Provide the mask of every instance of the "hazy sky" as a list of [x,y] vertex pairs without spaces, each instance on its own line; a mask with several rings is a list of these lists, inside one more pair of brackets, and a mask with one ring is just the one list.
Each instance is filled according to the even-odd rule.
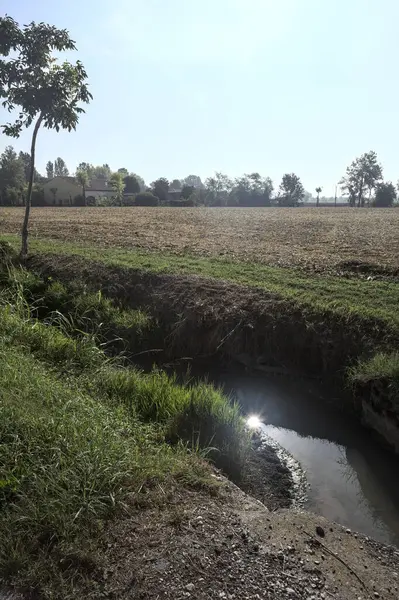
[[[69,30],[79,49],[69,57],[82,60],[87,70],[94,97],[74,134],[39,131],[37,153],[39,171],[44,172],[46,161],[62,155],[71,172],[81,160],[99,164],[107,161],[113,169],[125,167],[140,174],[148,182],[159,176],[178,178],[194,173],[204,178],[219,169],[232,176],[257,171],[278,181],[284,172],[297,172],[310,192],[318,185],[323,186],[323,194],[333,195],[335,185],[352,158],[374,148],[383,164],[386,178],[396,181],[399,177],[398,142],[399,138],[399,70],[399,0],[111,0],[0,0],[0,13],[6,12],[21,22],[44,21]],[[30,133],[15,141],[1,134],[0,151],[10,142],[18,149],[28,150]],[[0,109],[0,124],[8,117]]]

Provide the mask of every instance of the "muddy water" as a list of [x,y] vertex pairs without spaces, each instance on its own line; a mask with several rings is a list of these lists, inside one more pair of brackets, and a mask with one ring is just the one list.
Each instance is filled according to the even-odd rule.
[[262,423],[262,430],[277,442],[297,460],[305,471],[308,484],[305,508],[382,542],[399,546],[399,461],[383,449],[368,431],[364,430],[357,422],[328,405],[326,398],[331,391],[323,390],[312,382],[288,381],[277,378],[268,379],[258,376],[220,374],[213,380],[238,399],[247,414],[258,416]]

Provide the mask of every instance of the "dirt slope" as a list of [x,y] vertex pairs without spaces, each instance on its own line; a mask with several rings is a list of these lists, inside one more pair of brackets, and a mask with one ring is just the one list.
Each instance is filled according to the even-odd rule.
[[143,512],[134,519],[123,522],[112,531],[106,554],[105,581],[105,597],[123,599],[188,599],[209,600],[219,598],[230,600],[287,599],[291,600],[302,599],[314,600],[332,598],[347,600],[373,598],[398,599],[399,552],[377,544],[314,515],[287,510],[270,512],[261,504],[223,480],[221,494],[212,500],[197,493],[176,498],[175,504],[165,510]]

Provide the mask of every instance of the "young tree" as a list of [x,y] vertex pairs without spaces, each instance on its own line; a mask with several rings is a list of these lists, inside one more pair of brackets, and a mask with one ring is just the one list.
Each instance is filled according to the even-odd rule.
[[48,161],[46,167],[47,178],[49,179],[53,179],[54,177],[54,164],[52,161]]
[[299,178],[296,174],[292,173],[290,174],[285,174],[279,187],[279,198],[278,198],[280,206],[297,206],[299,202],[303,199],[304,195],[304,188]]
[[370,198],[372,192],[377,186],[378,182],[382,180],[382,166],[378,162],[376,153],[373,150],[355,159],[346,170],[346,174],[339,183],[344,194],[348,194],[351,206],[355,206],[356,202],[358,207],[363,207],[365,204],[365,195],[368,190]]
[[50,189],[50,190],[53,195],[53,205],[56,205],[56,197],[58,189],[59,188],[53,187],[51,188]]
[[123,175],[118,172],[116,172],[111,175],[110,182],[111,186],[115,192],[116,203],[120,206],[122,206],[123,196],[125,187]]
[[86,189],[89,183],[89,177],[87,171],[82,169],[83,170],[77,170],[76,174],[76,178],[79,184],[81,185],[82,189],[82,193],[84,204],[85,207],[86,205]]
[[19,110],[18,116],[14,122],[1,126],[5,134],[14,137],[19,137],[23,129],[30,127],[35,120],[31,144],[31,164],[22,234],[21,256],[25,257],[28,252],[28,228],[35,163],[36,138],[41,125],[47,128],[56,130],[65,129],[69,131],[76,128],[80,113],[84,112],[79,103],[88,103],[92,97],[85,82],[87,77],[84,67],[79,61],[74,65],[68,62],[58,64],[52,54],[53,50],[59,52],[76,49],[74,41],[70,37],[68,32],[46,24],[32,22],[21,27],[11,16],[0,17],[0,96],[3,100],[2,104],[8,111]]
[[397,197],[395,186],[390,182],[382,182],[377,184],[375,198],[373,203],[375,207],[392,207]]
[[54,162],[54,176],[65,177],[69,176],[69,171],[64,160],[60,157],[58,157]]
[[317,194],[317,201],[316,203],[317,207],[319,206],[320,196],[321,191],[322,193],[322,189],[321,187],[317,187],[315,190]]

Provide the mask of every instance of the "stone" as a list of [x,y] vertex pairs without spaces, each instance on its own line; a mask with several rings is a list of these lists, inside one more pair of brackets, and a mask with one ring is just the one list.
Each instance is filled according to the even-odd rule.
[[318,535],[323,538],[325,537],[325,533],[324,529],[320,526],[318,526],[317,525],[316,530],[317,535]]
[[194,591],[195,587],[196,586],[192,583],[190,583],[185,586],[185,589],[190,592]]
[[292,595],[296,594],[295,593],[295,590],[293,588],[287,587],[286,590],[287,594]]

